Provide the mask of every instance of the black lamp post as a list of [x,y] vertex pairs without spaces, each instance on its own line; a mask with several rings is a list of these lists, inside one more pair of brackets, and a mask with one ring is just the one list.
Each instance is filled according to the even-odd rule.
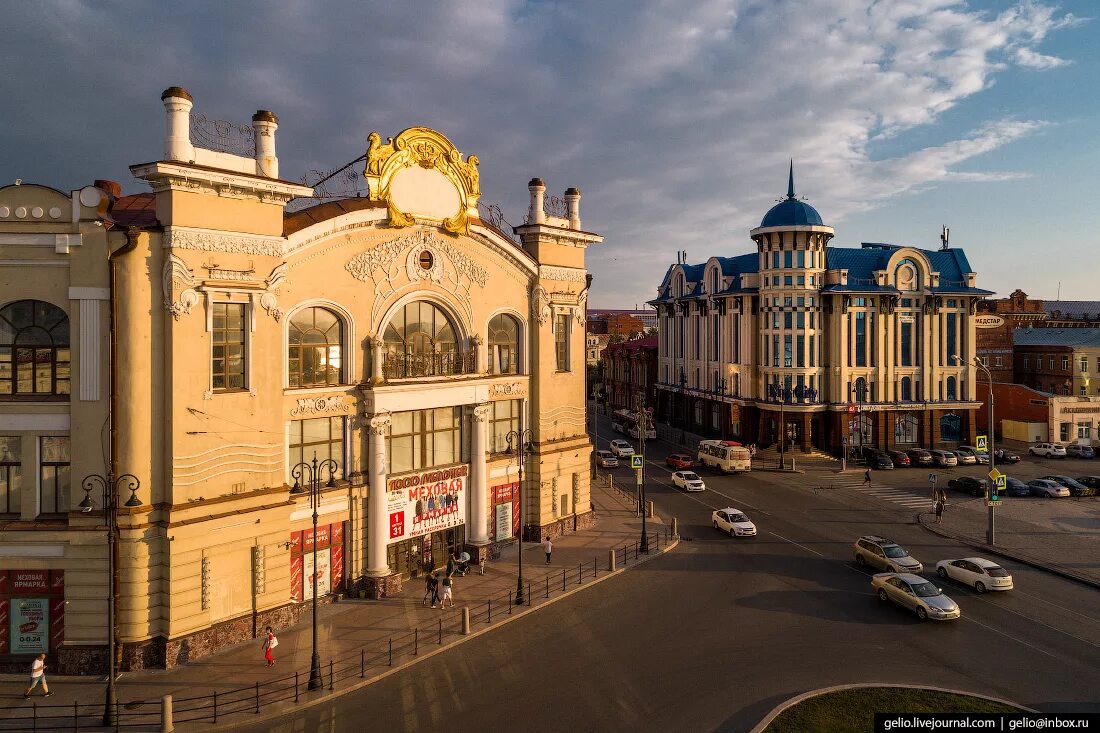
[[522,572],[522,553],[524,522],[522,496],[523,498],[523,464],[525,454],[530,454],[533,449],[530,430],[522,427],[523,416],[521,411],[519,418],[518,429],[507,433],[506,438],[508,447],[506,453],[517,457],[519,493],[517,510],[520,518],[517,559],[518,569],[517,586],[515,596],[515,605],[522,605],[524,601],[524,584]]
[[[312,617],[312,651],[311,666],[308,689],[315,690],[323,687],[318,646],[317,598],[318,594],[317,535],[318,508],[321,497],[321,475],[327,468],[328,478],[325,488],[335,487],[335,474],[339,467],[335,460],[328,458],[319,462],[315,453],[312,462],[300,462],[290,472],[295,481],[289,494],[297,496],[308,492],[312,510],[313,540]],[[309,488],[302,488],[303,479]]]
[[639,433],[639,453],[642,458],[642,467],[638,469],[639,500],[641,519],[641,533],[639,551],[648,553],[647,518],[647,508],[645,491],[644,470],[645,443],[648,429],[648,417],[644,397],[639,393],[637,397],[636,418],[635,423]]
[[785,386],[785,383],[781,382],[775,384],[769,385],[769,396],[773,402],[778,402],[780,406],[780,423],[777,435],[779,443],[779,467],[781,470],[785,469],[785,448],[786,438],[785,405],[790,398],[791,394],[791,390]]
[[687,408],[686,399],[686,390],[687,378],[683,368],[681,368],[679,380],[680,396],[680,425],[682,433],[685,429],[686,421],[686,412]]
[[862,458],[863,451],[862,450],[864,444],[863,437],[862,406],[866,399],[867,385],[865,381],[857,380],[856,384],[852,389],[857,405],[857,428],[859,435],[859,457]]
[[115,685],[116,672],[115,639],[115,546],[118,529],[117,518],[117,494],[122,489],[129,489],[132,495],[123,505],[131,508],[141,506],[141,501],[135,496],[141,482],[132,474],[124,474],[115,479],[93,474],[84,478],[81,485],[86,495],[78,505],[83,513],[90,513],[94,507],[90,492],[98,488],[101,492],[108,533],[108,674],[104,708],[102,720],[104,726],[114,726],[116,722],[117,695]]

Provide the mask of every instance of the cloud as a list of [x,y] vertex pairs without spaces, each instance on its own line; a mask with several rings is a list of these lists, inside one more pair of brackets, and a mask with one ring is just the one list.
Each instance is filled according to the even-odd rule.
[[787,160],[794,157],[799,186],[831,222],[901,195],[948,183],[991,184],[1027,173],[977,170],[980,157],[1040,130],[1044,122],[1013,120],[1011,108],[987,117],[976,105],[964,106],[969,131],[949,135],[937,123],[978,95],[1012,67],[1054,69],[1067,61],[1035,50],[1054,33],[1085,22],[1045,2],[1022,2],[997,12],[982,11],[963,0],[699,0],[621,0],[617,2],[485,0],[475,2],[204,2],[146,5],[138,15],[127,2],[71,1],[12,5],[0,30],[5,66],[0,92],[9,103],[0,132],[0,175],[74,188],[96,177],[114,177],[138,191],[125,166],[158,156],[163,128],[158,92],[173,83],[187,87],[196,98],[196,112],[246,122],[256,108],[278,113],[281,172],[293,180],[310,169],[329,169],[359,155],[372,128],[390,136],[411,125],[435,126],[482,160],[481,184],[487,201],[498,201],[513,222],[524,216],[527,179],[540,175],[554,194],[580,185],[584,225],[606,235],[606,243],[590,249],[594,306],[633,304],[652,296],[661,273],[681,248],[693,259],[748,249],[747,232],[785,189]]

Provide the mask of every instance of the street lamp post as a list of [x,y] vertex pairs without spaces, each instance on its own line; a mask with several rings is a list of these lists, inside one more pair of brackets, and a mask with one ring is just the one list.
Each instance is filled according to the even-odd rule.
[[[995,474],[995,458],[994,437],[995,433],[994,410],[993,379],[990,371],[976,355],[971,363],[986,375],[989,387],[988,424],[987,448],[989,457],[990,473]],[[992,496],[992,484],[989,484],[990,490],[987,494],[987,528],[986,536],[988,545],[993,546],[995,542],[995,506],[988,502],[989,497]],[[954,360],[961,365],[965,362],[957,356],[952,356]],[[997,480],[991,477],[991,481]]]
[[141,501],[135,496],[141,482],[132,474],[124,474],[115,479],[110,474],[106,477],[95,474],[83,478],[81,486],[85,493],[83,500],[78,505],[82,512],[89,513],[94,507],[90,492],[98,488],[102,493],[102,500],[108,531],[108,615],[107,619],[108,633],[108,676],[102,721],[104,726],[114,726],[116,722],[117,695],[115,685],[116,672],[115,637],[115,546],[118,529],[117,516],[117,494],[121,488],[129,489],[131,496],[123,505],[130,508],[141,506]]
[[768,385],[769,391],[769,401],[778,402],[780,406],[780,424],[777,432],[777,436],[779,444],[779,466],[780,470],[785,470],[785,450],[786,434],[785,411],[785,405],[787,398],[786,388],[784,383],[780,383]]
[[[325,488],[335,487],[335,474],[339,467],[335,460],[327,458],[319,462],[315,453],[312,462],[301,462],[292,469],[291,475],[295,482],[289,494],[297,496],[308,492],[312,511],[313,537],[312,609],[312,651],[311,666],[308,689],[315,690],[323,687],[318,646],[318,575],[317,552],[317,531],[318,509],[321,497],[321,475],[327,468],[328,478]],[[308,488],[302,488],[303,481],[307,484]]]
[[507,455],[517,455],[518,479],[519,490],[518,494],[517,509],[520,519],[520,526],[517,541],[518,548],[517,555],[517,584],[515,596],[515,605],[522,605],[524,601],[524,582],[522,572],[522,552],[524,524],[523,505],[523,468],[524,456],[533,450],[531,430],[523,428],[523,412],[521,409],[519,417],[518,429],[506,433]]
[[641,518],[641,533],[639,551],[648,553],[647,517],[644,479],[645,443],[648,427],[648,416],[644,398],[640,393],[636,398],[636,424],[639,434],[639,453],[642,458],[642,467],[638,469],[638,493]]

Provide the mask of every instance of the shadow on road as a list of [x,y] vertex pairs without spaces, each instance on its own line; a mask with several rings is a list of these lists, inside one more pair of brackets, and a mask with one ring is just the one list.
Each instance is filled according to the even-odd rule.
[[859,592],[860,598],[853,598],[853,591],[825,590],[820,591],[790,590],[786,591],[766,591],[737,600],[736,605],[771,612],[784,612],[818,619],[863,625],[868,624],[898,626],[913,626],[923,623],[899,606],[882,602],[869,593]]

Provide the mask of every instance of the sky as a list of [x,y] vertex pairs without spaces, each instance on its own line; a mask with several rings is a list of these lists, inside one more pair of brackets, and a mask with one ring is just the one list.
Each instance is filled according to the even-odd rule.
[[71,191],[101,177],[120,181],[126,194],[148,190],[127,168],[161,155],[164,125],[160,91],[175,84],[190,90],[198,114],[248,124],[255,109],[271,109],[281,118],[277,138],[281,177],[298,181],[311,170],[331,170],[363,154],[370,130],[391,137],[409,126],[431,126],[480,159],[482,201],[498,203],[512,224],[524,220],[530,177],[542,177],[553,195],[580,186],[583,227],[606,238],[588,250],[592,307],[633,307],[655,296],[661,277],[682,249],[690,262],[754,251],[748,233],[786,190],[788,164],[794,159],[796,188],[836,230],[834,246],[858,246],[862,240],[938,248],[941,224],[951,227],[951,246],[964,248],[981,286],[1005,296],[1018,287],[1036,298],[1100,299],[1100,204],[1100,4],[1092,0],[878,0],[536,0],[191,2],[184,3],[39,0],[5,4],[0,42],[0,181],[25,180]]

